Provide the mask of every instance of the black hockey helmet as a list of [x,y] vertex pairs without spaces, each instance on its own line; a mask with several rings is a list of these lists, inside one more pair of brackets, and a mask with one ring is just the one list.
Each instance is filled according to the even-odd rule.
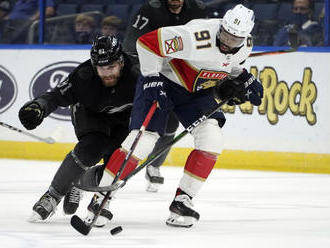
[[91,54],[91,61],[94,66],[103,66],[108,65],[116,61],[123,61],[123,55],[121,43],[117,37],[115,36],[99,36],[93,42],[90,54]]

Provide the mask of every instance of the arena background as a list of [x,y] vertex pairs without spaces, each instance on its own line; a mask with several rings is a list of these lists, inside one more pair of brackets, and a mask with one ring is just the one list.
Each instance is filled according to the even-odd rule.
[[[330,59],[330,48],[301,48],[296,52],[277,55],[271,55],[249,58],[244,66],[264,84],[265,94],[262,105],[258,107],[254,107],[248,104],[234,107],[224,106],[227,122],[223,130],[225,140],[223,153],[216,164],[217,168],[249,169],[325,173],[330,173],[330,131],[329,120],[330,92],[328,63]],[[40,45],[13,46],[7,45],[0,48],[0,120],[13,126],[24,129],[18,119],[18,110],[24,103],[44,91],[53,87],[59,82],[79,63],[89,58],[89,46],[62,46]],[[59,109],[44,121],[41,126],[30,132],[42,137],[53,137],[56,141],[55,145],[38,142],[26,136],[0,126],[0,158],[38,159],[43,160],[62,160],[67,152],[72,148],[76,140],[67,109]],[[166,161],[166,165],[173,165],[182,166],[193,145],[192,138],[188,135],[173,147]],[[274,47],[255,47],[254,52],[281,49]],[[182,126],[177,132],[183,131]]]

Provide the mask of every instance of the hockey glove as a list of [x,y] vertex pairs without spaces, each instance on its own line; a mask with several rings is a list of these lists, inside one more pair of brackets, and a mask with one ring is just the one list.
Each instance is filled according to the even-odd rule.
[[254,105],[259,106],[263,97],[263,88],[262,84],[258,81],[256,79],[251,73],[249,73],[244,69],[243,73],[242,73],[235,79],[238,80],[243,81],[246,89],[245,97],[246,95],[246,100],[251,102]]
[[28,101],[19,111],[19,118],[22,124],[26,129],[30,130],[34,129],[38,126],[40,125],[43,120],[44,116],[44,110],[41,106],[37,101]]
[[228,79],[224,81],[219,81],[219,82],[214,88],[214,95],[217,100],[222,101],[230,99],[228,102],[229,105],[241,104],[245,102],[246,101],[245,92],[245,87],[243,82],[239,80],[233,79],[234,80]]
[[163,79],[160,75],[160,77],[156,76],[151,76],[153,77],[145,77],[143,87],[145,100],[152,102],[155,100],[158,102],[158,107],[163,110],[167,109],[169,101],[165,90],[165,84]]

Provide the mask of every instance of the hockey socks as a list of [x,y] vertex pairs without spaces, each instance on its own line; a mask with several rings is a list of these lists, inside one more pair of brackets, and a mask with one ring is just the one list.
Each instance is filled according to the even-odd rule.
[[191,197],[195,197],[196,195],[211,172],[217,160],[217,156],[211,153],[194,149],[190,154],[186,162],[184,169],[184,174],[180,181],[179,188],[183,191],[187,193]]
[[199,220],[200,216],[198,212],[193,209],[192,199],[198,192],[212,170],[216,161],[217,156],[208,152],[197,150],[193,150],[190,154],[186,162],[184,170],[184,174],[180,182],[179,187],[176,192],[176,195],[169,208],[170,212],[170,215],[166,221],[167,225],[178,227],[191,227],[195,222]]
[[[100,186],[107,186],[111,184],[115,176],[119,170],[125,158],[126,154],[122,149],[117,149],[112,155],[109,160],[106,166],[104,175],[103,176],[100,183]],[[131,157],[127,163],[120,177],[120,179],[122,179],[126,177],[129,173],[137,167],[139,160],[133,157]]]
[[[105,168],[105,172],[100,182],[100,186],[108,186],[112,183],[124,160],[125,160],[126,154],[122,149],[117,149],[112,155],[107,163]],[[98,211],[104,196],[102,193],[99,192],[94,195],[88,207],[88,211],[87,216],[84,221],[88,223],[92,222],[95,214]],[[117,190],[111,192],[110,197],[105,204],[104,208],[101,211],[99,216],[93,226],[100,227],[106,225],[108,221],[112,220],[112,214],[109,209],[109,200],[113,197]],[[137,167],[139,160],[133,157],[131,157],[128,161],[120,177],[118,178],[122,179],[126,177],[129,173]]]

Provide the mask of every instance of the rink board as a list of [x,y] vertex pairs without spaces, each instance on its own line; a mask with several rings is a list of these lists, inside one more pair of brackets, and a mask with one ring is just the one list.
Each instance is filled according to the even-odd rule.
[[[330,154],[324,154],[277,152],[254,151],[232,150],[224,150],[216,163],[215,168],[238,169],[277,171],[315,173],[330,173]],[[58,143],[50,145],[37,142],[24,142],[0,141],[0,158],[14,158],[34,160],[63,160],[67,153],[74,147],[74,143]],[[169,154],[164,164],[167,165],[184,166],[187,157],[192,148],[174,147]]]
[[[254,107],[248,104],[234,107],[225,106],[224,110],[227,120],[223,130],[224,139],[223,152],[216,166],[220,168],[233,168],[330,173],[330,167],[330,98],[329,70],[330,52],[308,52],[299,51],[295,53],[249,58],[244,66],[264,84],[265,94],[262,104],[258,107]],[[89,58],[89,50],[68,48],[64,51],[50,47],[46,49],[0,49],[0,120],[16,127],[24,129],[18,119],[17,114],[20,107],[27,101],[41,93],[54,87],[60,82],[80,63]],[[62,160],[67,153],[73,146],[76,141],[68,109],[59,108],[36,129],[31,132],[42,137],[52,136],[58,142],[54,145],[42,144],[16,132],[0,127],[0,157],[51,160]],[[188,135],[175,145],[167,159],[166,164],[183,166],[186,157],[193,146],[192,136]],[[183,131],[181,126],[177,132]]]

